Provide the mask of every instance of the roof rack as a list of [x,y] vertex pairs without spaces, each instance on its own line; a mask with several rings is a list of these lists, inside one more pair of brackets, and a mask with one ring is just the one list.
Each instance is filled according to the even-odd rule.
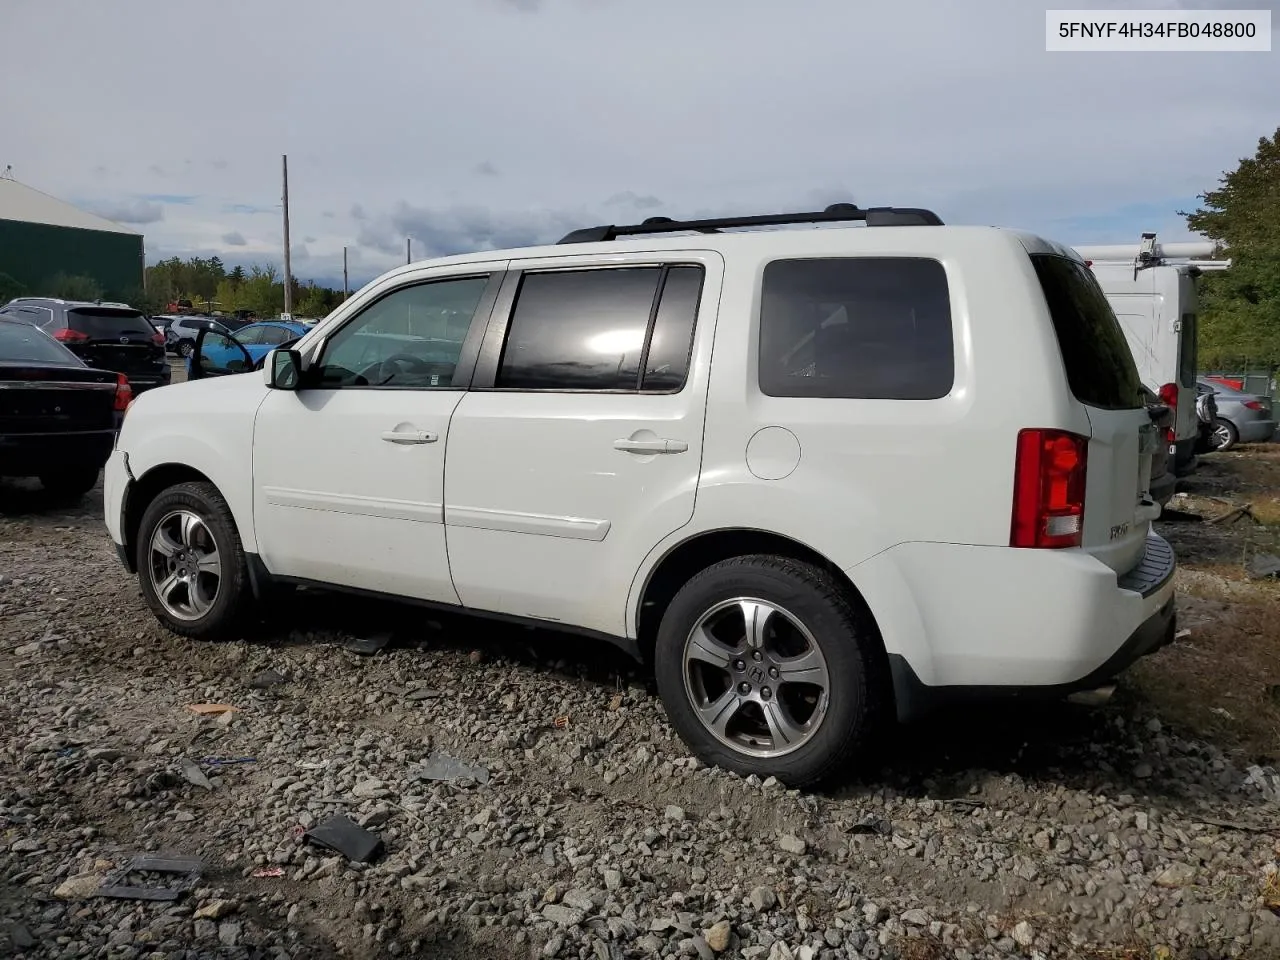
[[651,217],[639,224],[626,226],[604,225],[574,230],[560,239],[559,244],[611,241],[622,236],[682,232],[719,233],[722,229],[782,225],[862,221],[869,227],[892,226],[940,226],[944,222],[932,211],[920,208],[873,207],[864,209],[850,203],[835,203],[820,211],[678,221],[667,217]]

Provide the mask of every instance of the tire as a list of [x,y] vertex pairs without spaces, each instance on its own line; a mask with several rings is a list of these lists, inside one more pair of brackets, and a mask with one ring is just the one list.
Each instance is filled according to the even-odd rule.
[[1219,418],[1214,421],[1216,445],[1214,449],[1220,452],[1225,452],[1234,448],[1239,443],[1239,435],[1237,430],[1230,421]]
[[[685,744],[704,762],[744,775],[772,776],[792,787],[808,787],[830,778],[871,745],[884,719],[887,665],[873,628],[832,575],[809,563],[772,555],[752,555],[722,561],[698,573],[676,594],[661,620],[655,650],[655,671],[658,689],[670,721]],[[775,610],[764,621],[760,663],[749,660],[756,651],[739,644],[734,658],[715,668],[685,657],[692,632],[705,621],[721,639],[743,638],[747,616],[738,600],[761,601]],[[774,656],[795,640],[817,649],[824,663],[826,684],[825,713],[802,714],[812,700],[824,703],[815,686],[775,679],[776,689],[768,684],[772,662],[794,671],[798,661]],[[783,710],[797,729],[813,725],[789,743],[764,728],[766,710]],[[735,714],[717,735],[700,716],[697,706],[723,702],[727,696]],[[749,698],[739,698],[740,682],[752,689]],[[761,752],[760,731],[769,737],[770,746]],[[713,659],[718,659],[724,647],[715,646]]]
[[45,490],[55,497],[78,501],[97,485],[101,467],[93,467],[73,467],[51,474],[41,475],[39,479]]
[[184,359],[190,357],[194,349],[194,344],[185,338],[178,343],[177,350],[178,355]]
[[[186,482],[166,489],[147,506],[140,524],[135,548],[139,581],[144,598],[156,617],[172,632],[197,639],[225,639],[234,637],[253,605],[252,589],[242,544],[228,505],[216,487],[206,482]],[[181,549],[176,558],[167,558],[157,545],[159,541]],[[172,573],[184,574],[186,580],[167,590],[163,585]],[[210,570],[210,546],[216,548],[217,570],[216,581]],[[194,518],[195,523],[187,527],[187,517]]]

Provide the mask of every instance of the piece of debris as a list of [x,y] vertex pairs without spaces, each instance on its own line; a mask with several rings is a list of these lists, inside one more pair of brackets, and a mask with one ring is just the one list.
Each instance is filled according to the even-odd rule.
[[731,940],[732,930],[729,921],[721,920],[703,933],[706,944],[714,953],[722,953],[728,949]]
[[254,870],[251,875],[254,878],[277,878],[285,876],[285,872],[283,867],[276,866],[274,867],[265,867]]
[[[174,858],[149,855],[137,855],[121,868],[104,878],[95,895],[101,897],[155,901],[175,901],[194,888],[204,869],[204,862],[197,858],[178,857]],[[171,875],[178,879],[172,886],[143,886],[124,883],[130,876],[145,873]]]
[[241,758],[231,758],[207,757],[202,759],[202,763],[209,766],[221,766],[236,765],[250,763],[257,763],[256,758],[247,757]]
[[439,698],[441,695],[439,691],[428,688],[420,688],[408,691],[405,695],[405,699],[409,701],[421,701]]
[[555,729],[562,730],[568,727],[570,720],[569,716],[556,716],[553,721],[553,725]]
[[380,838],[359,826],[347,817],[338,814],[331,817],[303,834],[304,840],[337,852],[350,861],[365,863],[371,862],[383,853],[383,844]]
[[197,909],[193,915],[193,919],[217,920],[236,912],[239,908],[239,904],[234,900],[215,899]]
[[267,689],[271,687],[285,684],[287,682],[285,677],[276,671],[267,669],[259,672],[253,675],[249,682],[249,686],[254,689]]
[[1214,524],[1233,522],[1238,519],[1246,517],[1257,522],[1252,512],[1251,504],[1246,504],[1237,506],[1226,513],[1216,517],[1209,518],[1207,522]]
[[99,875],[90,873],[77,875],[69,878],[54,889],[53,895],[61,899],[70,900],[77,900],[86,899],[96,892],[103,878]]
[[615,712],[621,709],[624,699],[623,694],[616,694],[611,699],[608,705],[608,711]]
[[194,785],[201,787],[206,790],[213,790],[213,785],[200,769],[198,765],[190,760],[184,760],[182,764],[182,774],[185,780]]
[[1211,713],[1229,720],[1235,720],[1234,715],[1224,708],[1219,707],[1215,707],[1210,710]]
[[432,753],[423,763],[412,771],[417,776],[422,779],[449,781],[469,779],[481,784],[487,784],[489,780],[489,770],[481,765],[473,765],[444,754]]
[[391,640],[391,633],[377,633],[365,638],[355,638],[345,643],[345,650],[364,656],[374,655],[387,647]]
[[1191,884],[1195,878],[1196,874],[1195,868],[1185,863],[1172,863],[1156,876],[1153,882],[1158,886],[1172,889],[1186,886]]
[[230,713],[238,712],[239,708],[228,704],[206,703],[199,704],[190,704],[186,706],[187,711],[200,716],[219,716]]
[[[887,836],[892,834],[893,830],[891,821],[872,815],[867,815],[847,829],[850,834],[877,835]],[[981,806],[981,802],[976,803]]]
[[1258,554],[1253,557],[1246,567],[1246,574],[1253,579],[1265,579],[1280,576],[1280,557],[1270,554]]
[[1189,629],[1183,629],[1175,632],[1174,640],[1176,641],[1188,638],[1192,635],[1192,631]]

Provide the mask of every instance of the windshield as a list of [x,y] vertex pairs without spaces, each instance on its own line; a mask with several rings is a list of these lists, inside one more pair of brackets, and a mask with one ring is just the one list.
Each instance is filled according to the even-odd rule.
[[149,337],[154,335],[155,331],[142,313],[135,310],[104,308],[77,308],[67,312],[69,328],[93,338],[116,338],[128,334],[143,334]]
[[8,321],[0,319],[0,361],[67,364],[79,366],[79,362],[72,353],[37,328],[27,323]]

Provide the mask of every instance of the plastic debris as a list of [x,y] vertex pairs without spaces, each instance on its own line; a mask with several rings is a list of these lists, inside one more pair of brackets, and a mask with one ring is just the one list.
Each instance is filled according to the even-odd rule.
[[256,758],[247,757],[241,758],[229,758],[207,757],[202,759],[201,763],[211,766],[222,766],[251,763],[257,763]]
[[206,790],[213,790],[213,785],[204,774],[196,763],[190,760],[184,760],[182,764],[182,774],[184,779],[193,785],[201,787]]
[[309,842],[333,850],[353,862],[368,863],[380,856],[384,848],[381,839],[342,815],[334,815],[315,827],[305,832],[302,837]]
[[228,704],[206,703],[199,704],[190,704],[186,706],[187,711],[200,716],[219,716],[224,714],[238,712],[239,708]]
[[358,638],[348,641],[344,646],[349,651],[364,656],[370,656],[379,652],[388,646],[391,640],[391,633],[378,633],[365,638]]
[[[154,901],[176,901],[196,885],[204,869],[204,862],[197,858],[173,858],[148,855],[139,855],[133,857],[126,865],[105,877],[102,885],[95,893],[100,897]],[[176,882],[168,886],[144,886],[125,883],[130,876],[140,873],[171,875],[177,877]]]
[[282,867],[276,866],[274,867],[265,867],[254,870],[251,876],[254,878],[277,878],[285,876],[285,872]]
[[554,718],[553,725],[556,729],[561,730],[565,729],[569,726],[570,718],[567,716],[559,716]]
[[489,780],[489,770],[481,765],[473,765],[441,753],[433,753],[418,767],[411,770],[421,779],[448,781],[469,779],[481,784],[487,784]]

